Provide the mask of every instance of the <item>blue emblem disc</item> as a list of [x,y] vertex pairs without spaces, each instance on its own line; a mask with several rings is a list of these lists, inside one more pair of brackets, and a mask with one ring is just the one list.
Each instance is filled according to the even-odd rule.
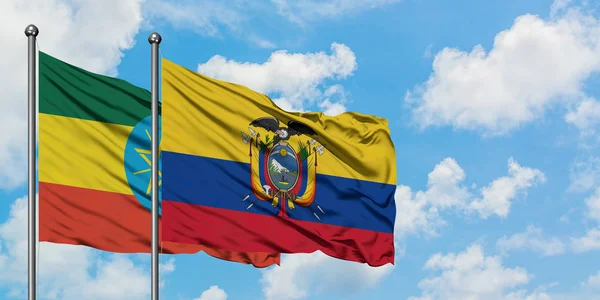
[[[136,124],[134,128],[131,132],[126,143],[124,157],[124,166],[127,180],[130,188],[133,193],[142,206],[149,210],[151,210],[151,125],[151,116],[148,116]],[[162,179],[162,167],[160,145],[162,135],[161,126],[161,116],[159,116],[159,129],[158,138],[159,146],[159,174],[158,178],[159,182],[159,215],[161,215],[161,199],[162,195],[160,186]]]
[[272,182],[279,190],[288,191],[294,188],[298,180],[298,176],[299,166],[295,151],[288,143],[279,143],[272,148],[268,158],[268,166],[267,173]]

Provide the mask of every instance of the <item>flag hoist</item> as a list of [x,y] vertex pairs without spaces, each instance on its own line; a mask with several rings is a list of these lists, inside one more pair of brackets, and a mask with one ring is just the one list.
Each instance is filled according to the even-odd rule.
[[36,40],[39,30],[35,25],[31,24],[25,28],[25,34],[28,39],[28,300],[36,300],[36,276],[37,272],[36,263],[37,240],[36,199],[36,144],[37,138],[36,134],[37,100],[37,64],[36,57],[37,53],[36,44]]
[[158,177],[158,140],[159,138],[158,129],[158,55],[159,45],[162,39],[158,33],[153,33],[149,36],[148,40],[151,45],[151,91],[152,95],[151,110],[151,136],[151,166],[151,182],[152,186],[151,191],[151,211],[152,217],[151,221],[152,229],[151,238],[152,236],[151,249],[151,279],[152,283],[151,286],[152,300],[159,300],[159,267],[158,244],[159,235],[158,230]]

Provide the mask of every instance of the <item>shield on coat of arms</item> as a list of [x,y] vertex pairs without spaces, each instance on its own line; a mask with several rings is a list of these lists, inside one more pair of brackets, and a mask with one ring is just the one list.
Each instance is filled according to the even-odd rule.
[[267,169],[266,171],[273,185],[280,191],[290,191],[295,187],[298,181],[299,171],[299,165],[297,155],[294,149],[286,142],[280,142],[273,146],[268,156],[267,163]]
[[[320,144],[316,138],[317,134],[314,130],[302,122],[292,121],[287,122],[287,126],[281,126],[279,120],[273,117],[260,117],[250,123],[248,128],[249,134],[243,131],[241,133],[243,143],[249,147],[248,151],[250,158],[250,175],[251,193],[242,198],[242,202],[246,201],[252,194],[256,197],[245,209],[251,209],[258,200],[271,202],[272,206],[280,206],[278,215],[287,219],[286,206],[293,210],[296,205],[309,209],[317,220],[321,220],[317,212],[325,216],[325,211],[315,202],[317,166],[317,156],[324,153],[324,145]],[[268,133],[262,139],[260,133],[255,130],[259,128],[275,133],[272,139]],[[298,142],[298,153],[290,144],[290,140]],[[304,141],[299,137],[306,136],[313,139]]]

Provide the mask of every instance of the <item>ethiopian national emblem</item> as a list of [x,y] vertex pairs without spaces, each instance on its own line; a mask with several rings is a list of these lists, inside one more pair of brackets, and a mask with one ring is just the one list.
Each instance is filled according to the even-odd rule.
[[[273,206],[280,204],[279,216],[287,217],[286,208],[295,209],[296,205],[311,210],[315,217],[320,220],[318,213],[325,214],[321,208],[314,200],[317,186],[316,184],[317,155],[324,155],[324,146],[317,141],[317,134],[312,128],[300,122],[294,121],[289,121],[286,126],[280,126],[280,121],[272,117],[263,117],[250,122],[248,129],[249,133],[242,132],[242,141],[249,146],[250,166],[251,170],[250,175],[252,190],[257,199],[248,206],[248,210],[253,206],[256,200],[270,201]],[[267,131],[263,138],[259,131]],[[242,201],[247,200],[251,195],[247,195]]]

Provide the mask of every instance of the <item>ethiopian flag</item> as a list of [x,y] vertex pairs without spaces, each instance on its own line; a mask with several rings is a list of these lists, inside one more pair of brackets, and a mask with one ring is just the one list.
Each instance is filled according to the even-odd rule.
[[[150,92],[122,80],[92,73],[61,61],[40,51],[39,56],[39,233],[40,241],[87,246],[106,251],[124,253],[149,253],[151,244],[150,182],[151,174],[151,96]],[[257,267],[264,267],[279,263],[279,253],[251,253],[226,251],[197,245],[185,245],[168,242],[159,242],[161,253],[193,253],[204,251],[214,257],[231,261],[252,264]]]

